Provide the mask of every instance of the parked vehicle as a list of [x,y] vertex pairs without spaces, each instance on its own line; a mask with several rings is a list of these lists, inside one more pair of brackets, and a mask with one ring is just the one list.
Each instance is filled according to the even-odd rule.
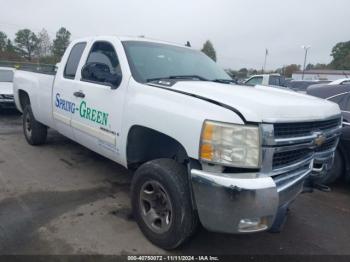
[[324,174],[331,166],[335,149],[341,129],[341,113],[338,105],[316,98],[273,88],[259,86],[255,88],[231,84],[231,79],[218,65],[201,52],[183,46],[140,38],[106,36],[80,39],[72,42],[65,53],[55,75],[42,74],[18,70],[15,74],[14,85],[15,101],[19,110],[23,112],[23,130],[27,142],[32,145],[45,144],[48,128],[54,128],[64,135],[94,151],[128,168],[136,171],[133,177],[131,192],[133,214],[141,230],[150,241],[164,249],[176,248],[193,234],[199,221],[208,230],[227,233],[249,233],[269,230],[278,231],[285,217],[288,206],[303,189],[304,182],[311,174],[318,175]]
[[15,108],[15,106],[13,94],[13,83],[14,69],[4,67],[0,67],[0,109],[7,108]]
[[336,155],[334,165],[327,175],[322,178],[321,182],[325,184],[329,184],[335,182],[339,177],[345,176],[348,181],[350,181],[350,84],[341,84],[337,85],[331,84],[333,85],[314,86],[310,86],[307,90],[307,94],[325,99],[336,103],[339,105],[342,112],[343,120],[343,129],[339,144],[335,153]]
[[322,80],[292,80],[287,83],[287,87],[297,92],[304,93],[306,93],[307,88],[312,85],[322,85],[330,83],[330,81]]
[[256,75],[252,76],[244,82],[245,85],[254,86],[258,85],[269,86],[279,86],[284,87],[286,86],[286,82],[284,77],[279,74],[264,74],[260,75]]
[[344,79],[339,79],[331,82],[327,84],[330,85],[337,85],[350,84],[350,78],[342,78]]

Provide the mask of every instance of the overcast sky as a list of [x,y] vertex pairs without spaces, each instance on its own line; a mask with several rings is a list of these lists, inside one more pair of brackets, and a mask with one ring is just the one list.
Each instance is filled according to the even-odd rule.
[[211,40],[217,52],[218,62],[223,67],[237,69],[244,67],[261,69],[264,60],[265,48],[270,49],[266,68],[273,69],[292,63],[303,64],[303,54],[302,45],[312,45],[308,61],[312,63],[328,63],[331,59],[330,55],[332,47],[339,41],[350,41],[350,0],[215,0],[76,0],[0,0],[0,30],[5,32],[12,38],[18,29],[28,28],[38,33],[42,27],[46,28],[52,38],[59,27],[64,25],[72,34],[73,39],[84,36],[107,34],[143,36],[180,43],[185,43],[188,39],[194,47],[200,49],[207,38]]

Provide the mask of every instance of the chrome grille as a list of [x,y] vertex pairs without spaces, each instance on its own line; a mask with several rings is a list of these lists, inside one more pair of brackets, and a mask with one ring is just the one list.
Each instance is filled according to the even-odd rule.
[[292,123],[278,123],[274,124],[274,137],[276,138],[297,137],[302,136],[306,136],[318,131],[324,131],[332,129],[338,127],[341,123],[341,118],[334,118],[336,119],[332,119],[323,121],[308,122]]
[[324,143],[324,144],[320,146],[315,149],[316,152],[321,152],[330,150],[334,148],[337,144],[337,138],[332,138],[334,139],[330,139]]
[[[292,199],[292,195],[298,192],[302,186],[304,179],[309,176],[312,172],[314,164],[325,161],[332,158],[338,142],[341,131],[341,117],[321,121],[307,122],[262,124],[263,151],[262,172],[271,174],[276,184],[280,197],[280,203],[286,202]],[[323,144],[318,146],[321,143],[323,138]]]
[[312,150],[308,148],[304,148],[304,149],[293,150],[289,151],[279,152],[275,153],[273,157],[273,169],[279,168],[284,166],[291,165],[300,161],[301,161],[311,155],[314,152]]

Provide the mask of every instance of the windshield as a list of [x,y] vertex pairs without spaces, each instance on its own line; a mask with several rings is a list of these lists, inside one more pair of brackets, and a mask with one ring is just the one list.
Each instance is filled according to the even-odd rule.
[[13,82],[13,71],[9,70],[0,70],[0,82]]
[[187,76],[191,76],[200,80],[223,80],[232,81],[232,79],[228,76],[224,70],[220,68],[217,64],[204,54],[201,52],[187,48],[164,44],[141,41],[124,41],[123,45],[125,49],[133,76],[136,81],[144,83],[156,79],[166,78],[179,76],[185,78]]

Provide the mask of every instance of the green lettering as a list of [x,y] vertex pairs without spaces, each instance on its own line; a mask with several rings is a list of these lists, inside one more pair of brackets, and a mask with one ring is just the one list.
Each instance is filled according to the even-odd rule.
[[107,125],[108,119],[108,113],[103,113],[102,119],[102,123],[103,125]]
[[85,115],[86,119],[90,120],[91,118],[90,117],[91,109],[88,107],[87,106],[86,113],[86,117]]
[[86,102],[82,101],[79,108],[79,112],[81,117],[85,118],[86,112]]
[[97,113],[95,109],[92,109],[91,120],[95,122],[96,122],[96,113]]
[[100,124],[101,124],[101,122],[102,112],[100,111],[98,111],[97,116],[97,121],[96,122]]

